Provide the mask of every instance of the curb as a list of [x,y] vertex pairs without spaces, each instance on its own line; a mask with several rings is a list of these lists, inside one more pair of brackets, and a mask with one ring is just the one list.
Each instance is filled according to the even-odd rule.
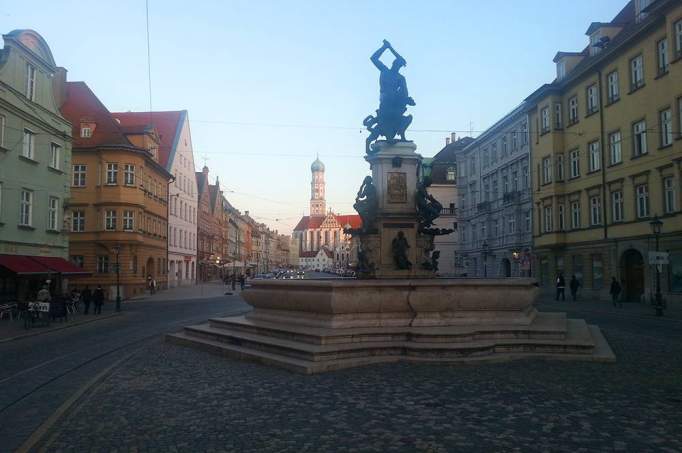
[[58,327],[47,330],[41,330],[19,335],[13,337],[5,338],[0,339],[0,344],[7,342],[18,340],[30,337],[37,336],[78,326],[90,323],[123,315],[123,312],[115,312],[110,314],[100,316],[92,319],[86,320],[79,322]]
[[[93,378],[87,382],[62,404],[46,421],[42,423],[16,451],[18,453],[25,453],[35,451],[35,447],[40,443],[53,426],[73,407],[85,396],[85,394],[107,378],[116,367],[129,359],[138,352],[140,347],[116,361],[108,367],[103,370]],[[47,439],[48,445],[43,445],[38,451],[45,451],[45,449],[49,444],[49,439]]]

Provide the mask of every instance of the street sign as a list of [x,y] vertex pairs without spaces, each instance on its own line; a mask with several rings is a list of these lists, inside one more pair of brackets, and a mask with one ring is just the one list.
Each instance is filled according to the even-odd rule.
[[665,264],[669,264],[669,253],[667,252],[649,252],[649,264],[661,265]]

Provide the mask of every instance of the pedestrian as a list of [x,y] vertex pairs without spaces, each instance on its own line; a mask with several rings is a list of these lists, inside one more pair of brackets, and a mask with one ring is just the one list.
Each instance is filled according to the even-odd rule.
[[38,302],[45,302],[49,303],[52,299],[47,285],[45,283],[40,290],[38,292],[36,298]]
[[559,273],[556,280],[556,299],[558,302],[561,296],[561,300],[565,301],[565,281],[564,277],[562,273]]
[[87,284],[81,294],[81,298],[84,305],[84,313],[85,315],[89,314],[90,305],[92,301],[92,293]]
[[71,292],[71,305],[73,309],[73,312],[79,312],[79,306],[81,298],[81,294],[80,293],[77,289],[78,288],[74,287]]
[[150,273],[147,277],[147,281],[148,289],[150,293],[150,295],[153,294],[152,281],[152,277]]
[[581,286],[579,281],[578,280],[575,275],[572,275],[572,278],[570,282],[570,288],[572,299],[575,302],[577,299],[577,295],[579,287]]
[[622,302],[619,298],[622,289],[620,284],[614,276],[612,279],[610,290],[610,293],[612,297],[612,302],[615,308],[619,306],[622,307]]
[[242,290],[244,290],[245,286],[245,279],[244,275],[240,274],[239,278],[240,288]]
[[96,289],[95,289],[93,297],[94,303],[94,314],[101,314],[102,304],[103,306],[104,300],[104,292],[101,286],[102,285],[97,285]]
[[234,274],[232,275],[231,284],[231,288],[234,292],[236,288],[236,283],[237,277],[236,279],[236,274]]
[[157,284],[155,279],[153,277],[152,280],[152,294],[155,294],[157,288]]

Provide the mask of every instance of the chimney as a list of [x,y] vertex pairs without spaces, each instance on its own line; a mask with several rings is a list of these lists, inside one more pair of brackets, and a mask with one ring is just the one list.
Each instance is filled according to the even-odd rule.
[[245,216],[249,217],[247,216],[249,216],[249,212],[247,209],[245,212]]
[[60,109],[64,103],[66,99],[66,86],[67,70],[62,67],[57,67],[52,81],[55,100],[58,109]]
[[204,167],[202,168],[202,172],[206,177],[208,174],[209,170],[207,166],[205,164]]
[[453,144],[456,142],[456,133],[452,132],[451,135],[451,139],[450,139]]
[[445,140],[446,146],[450,144],[450,137],[446,137]]

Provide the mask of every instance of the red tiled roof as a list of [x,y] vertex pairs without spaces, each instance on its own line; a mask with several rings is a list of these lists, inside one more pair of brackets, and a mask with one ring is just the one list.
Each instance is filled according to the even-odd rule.
[[159,135],[160,140],[159,149],[159,161],[167,170],[171,170],[172,163],[175,152],[176,140],[184,121],[186,111],[181,111],[141,112],[116,112],[111,114],[119,120],[121,125],[125,127],[140,128],[146,129],[151,124],[155,127]]
[[[119,145],[132,146],[123,133],[119,125],[108,110],[84,82],[66,82],[66,92],[65,101],[61,108],[62,115],[72,123],[73,148],[86,147],[92,147],[100,145]],[[80,134],[81,122],[92,123],[96,125],[90,138],[81,138]]]
[[[294,231],[302,231],[308,229],[316,229],[320,227],[325,218],[321,216],[303,216],[294,229]],[[351,228],[360,228],[362,224],[361,219],[359,215],[334,215],[334,216],[341,226],[342,228],[346,226],[346,224],[350,224]]]

